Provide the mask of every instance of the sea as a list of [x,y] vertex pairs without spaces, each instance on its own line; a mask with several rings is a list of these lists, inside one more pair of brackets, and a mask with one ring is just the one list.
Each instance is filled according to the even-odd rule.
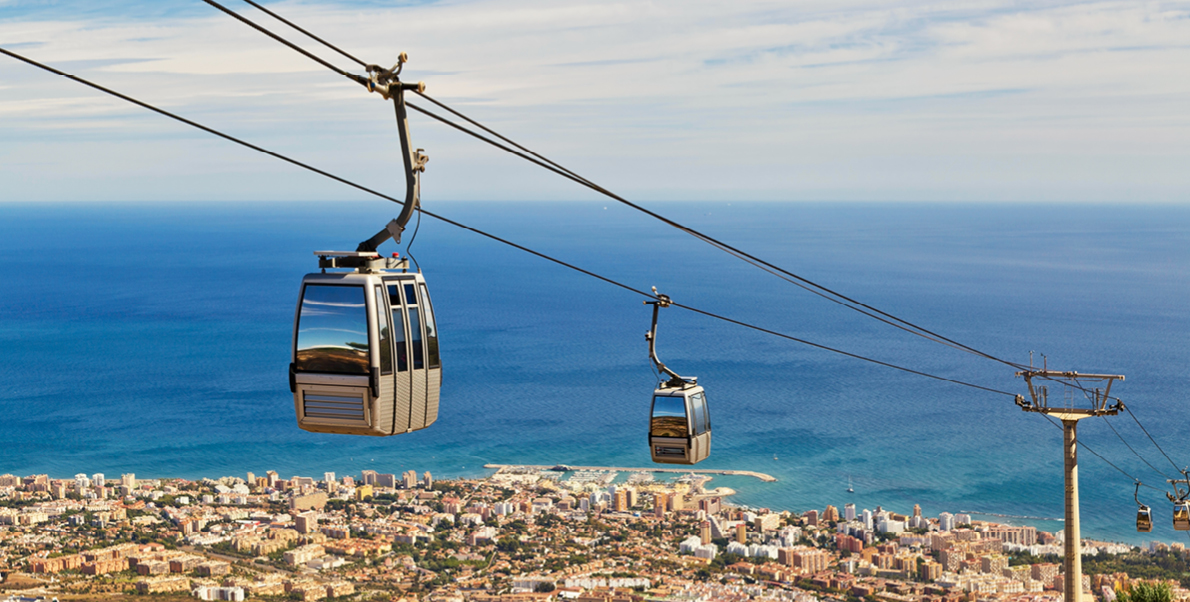
[[[429,471],[438,479],[487,475],[486,463],[650,467],[645,428],[655,378],[646,351],[651,308],[635,293],[429,217],[380,250],[411,255],[429,283],[440,332],[444,379],[439,420],[427,430],[382,439],[299,431],[286,378],[300,278],[317,270],[313,250],[351,250],[397,215],[397,206],[368,200],[315,203],[6,203],[0,212],[0,473],[200,478],[277,471],[283,476]],[[774,475],[774,484],[743,476],[716,477],[711,485],[735,488],[734,504],[800,512],[832,505],[937,515],[944,511],[1058,532],[1063,511],[1062,432],[1039,414],[1022,412],[1009,394],[1028,393],[1012,367],[912,335],[808,292],[622,205],[599,202],[442,202],[425,205],[434,212],[643,291],[654,286],[680,303],[838,350],[1003,392],[996,393],[900,371],[672,307],[661,310],[657,352],[669,366],[706,387],[713,429],[712,456],[698,468],[752,470]],[[1081,450],[1079,469],[1083,536],[1120,542],[1188,541],[1172,528],[1166,481],[1190,462],[1187,392],[1190,387],[1190,207],[1173,205],[701,202],[656,202],[649,207],[838,292],[996,357],[1053,369],[1126,375],[1112,390],[1135,413],[1082,421],[1079,439],[1103,459]],[[1141,502],[1154,507],[1154,533],[1134,532],[1136,479]],[[1051,403],[1070,394],[1051,385]]]

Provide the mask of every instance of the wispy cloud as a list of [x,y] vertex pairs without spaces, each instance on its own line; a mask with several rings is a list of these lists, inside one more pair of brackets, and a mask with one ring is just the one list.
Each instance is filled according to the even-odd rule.
[[[457,1],[401,5],[370,2],[277,2],[269,6],[369,61],[390,64],[401,50],[411,54],[405,77],[427,80],[430,93],[621,191],[654,198],[1040,199],[1190,200],[1190,111],[1186,110],[1190,86],[1190,2],[951,2],[802,1],[554,2],[529,0]],[[357,178],[390,171],[396,160],[391,110],[361,89],[201,3],[143,10],[142,3],[7,2],[0,13],[0,44],[161,105]],[[0,65],[0,148],[8,158],[30,149],[60,155],[64,165],[79,159],[67,131],[90,131],[92,140],[122,130],[103,166],[113,174],[100,189],[80,178],[46,193],[35,170],[0,168],[9,186],[0,198],[139,197],[133,178],[144,170],[215,169],[225,160],[234,178],[198,178],[203,184],[165,197],[303,198],[353,195],[252,157],[260,179],[243,174],[244,152],[194,143],[195,134],[8,59]],[[586,198],[582,193],[423,120],[414,123],[417,142],[431,153],[426,198]],[[181,147],[214,154],[192,165],[148,161],[127,146],[150,132],[177,132]],[[242,12],[314,50],[318,47],[246,6]],[[349,61],[318,48],[317,53],[348,68]],[[120,164],[125,151],[139,163]]]

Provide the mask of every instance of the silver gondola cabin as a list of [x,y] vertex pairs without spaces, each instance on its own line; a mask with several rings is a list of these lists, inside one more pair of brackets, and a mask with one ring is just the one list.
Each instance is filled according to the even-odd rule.
[[290,383],[299,427],[307,431],[361,435],[384,436],[410,432],[429,426],[437,419],[441,381],[441,366],[437,330],[426,283],[421,274],[403,271],[407,262],[378,257],[375,253],[320,251],[320,265],[331,267],[361,263],[368,264],[346,273],[317,273],[305,275],[295,318]]

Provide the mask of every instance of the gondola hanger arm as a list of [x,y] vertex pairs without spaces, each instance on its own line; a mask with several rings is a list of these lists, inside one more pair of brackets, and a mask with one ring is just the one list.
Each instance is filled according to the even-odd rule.
[[367,65],[368,77],[355,76],[367,89],[393,101],[397,122],[406,186],[405,201],[397,218],[391,221],[380,231],[357,247],[357,252],[374,252],[379,246],[390,238],[400,244],[402,233],[420,203],[420,174],[425,171],[425,166],[429,159],[422,149],[414,149],[411,142],[404,93],[408,91],[425,92],[425,82],[409,83],[399,81],[399,74],[408,59],[406,53],[401,53],[395,66],[391,69],[385,69],[375,65]]
[[656,337],[659,309],[671,305],[672,301],[669,296],[658,293],[656,287],[651,288],[656,299],[649,301],[645,301],[644,304],[653,306],[651,330],[646,333],[646,338],[649,343],[649,350],[650,358],[658,370],[669,377],[668,385],[679,387],[696,382],[696,378],[685,378],[668,368],[659,358],[656,352]]

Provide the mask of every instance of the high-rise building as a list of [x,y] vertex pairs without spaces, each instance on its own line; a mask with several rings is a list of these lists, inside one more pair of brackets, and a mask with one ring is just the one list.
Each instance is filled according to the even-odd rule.
[[279,474],[275,471],[270,470],[266,472],[266,486],[272,488],[276,488],[277,484],[279,480]]
[[955,517],[951,514],[947,512],[942,512],[939,516],[939,531],[952,531],[955,527]]
[[865,525],[865,529],[870,530],[873,528],[874,522],[874,516],[871,510],[865,508],[862,512],[862,521]]
[[735,539],[737,543],[743,544],[747,544],[747,535],[746,524],[742,522],[736,525],[735,535]]
[[136,484],[136,479],[134,473],[128,473],[121,476],[121,484],[129,488],[135,488]]
[[[365,484],[372,484],[377,487],[385,487],[395,489],[397,485],[397,479],[395,474],[379,473],[373,473],[372,475],[365,475]],[[368,483],[367,478],[368,476],[372,476],[372,482]]]
[[675,493],[670,499],[670,510],[677,512],[685,509],[685,504],[684,495],[680,493]]
[[252,472],[246,472],[246,483],[250,488],[256,485],[257,480],[256,475]]
[[929,560],[919,566],[919,579],[924,582],[930,582],[941,578],[942,571],[942,567],[939,563]]
[[313,512],[305,512],[295,516],[295,527],[298,532],[304,534],[317,531],[317,513]]
[[705,512],[708,515],[718,514],[721,509],[721,498],[717,497],[709,497],[699,500],[699,508]]
[[630,508],[637,506],[638,502],[638,491],[634,488],[630,487],[626,489],[627,501],[627,506]]
[[806,520],[806,524],[810,526],[817,526],[819,523],[819,512],[815,509],[811,509],[804,513],[803,516]]
[[102,473],[95,473],[91,478],[92,484],[95,488],[100,489],[104,488],[106,483],[105,480],[105,475]]
[[336,474],[333,472],[324,472],[323,479],[325,484],[329,489],[336,481]]
[[404,488],[407,489],[412,489],[416,487],[418,480],[416,471],[410,470],[403,474]]
[[302,495],[296,495],[289,500],[289,506],[292,511],[299,512],[312,509],[319,509],[324,507],[328,499],[326,493],[318,491]]
[[423,475],[423,479],[422,481],[423,485],[426,490],[433,490],[433,479],[431,473],[427,470]]
[[844,508],[844,519],[847,521],[852,521],[856,519],[856,511],[854,503],[847,503]]
[[972,521],[970,514],[956,514],[954,517],[956,526],[959,525],[970,525]]
[[700,537],[702,545],[706,545],[710,543],[712,539],[711,534],[711,526],[710,522],[705,520],[701,523],[700,532]]
[[919,517],[922,515],[920,505],[916,504],[915,504],[913,508],[913,515],[911,515],[915,517]]
[[614,511],[621,512],[625,512],[629,509],[628,500],[628,494],[627,489],[621,488],[616,491],[614,501]]
[[364,485],[375,485],[376,483],[378,472],[373,470],[362,470],[361,473],[361,483]]
[[657,518],[664,518],[667,508],[669,496],[663,492],[658,492],[653,495],[654,513]]
[[831,505],[827,505],[822,517],[822,521],[829,523],[834,522],[838,522],[840,517],[839,516],[838,510],[835,506]]
[[342,484],[346,487],[355,487],[355,481],[352,476],[344,476],[342,479]]

